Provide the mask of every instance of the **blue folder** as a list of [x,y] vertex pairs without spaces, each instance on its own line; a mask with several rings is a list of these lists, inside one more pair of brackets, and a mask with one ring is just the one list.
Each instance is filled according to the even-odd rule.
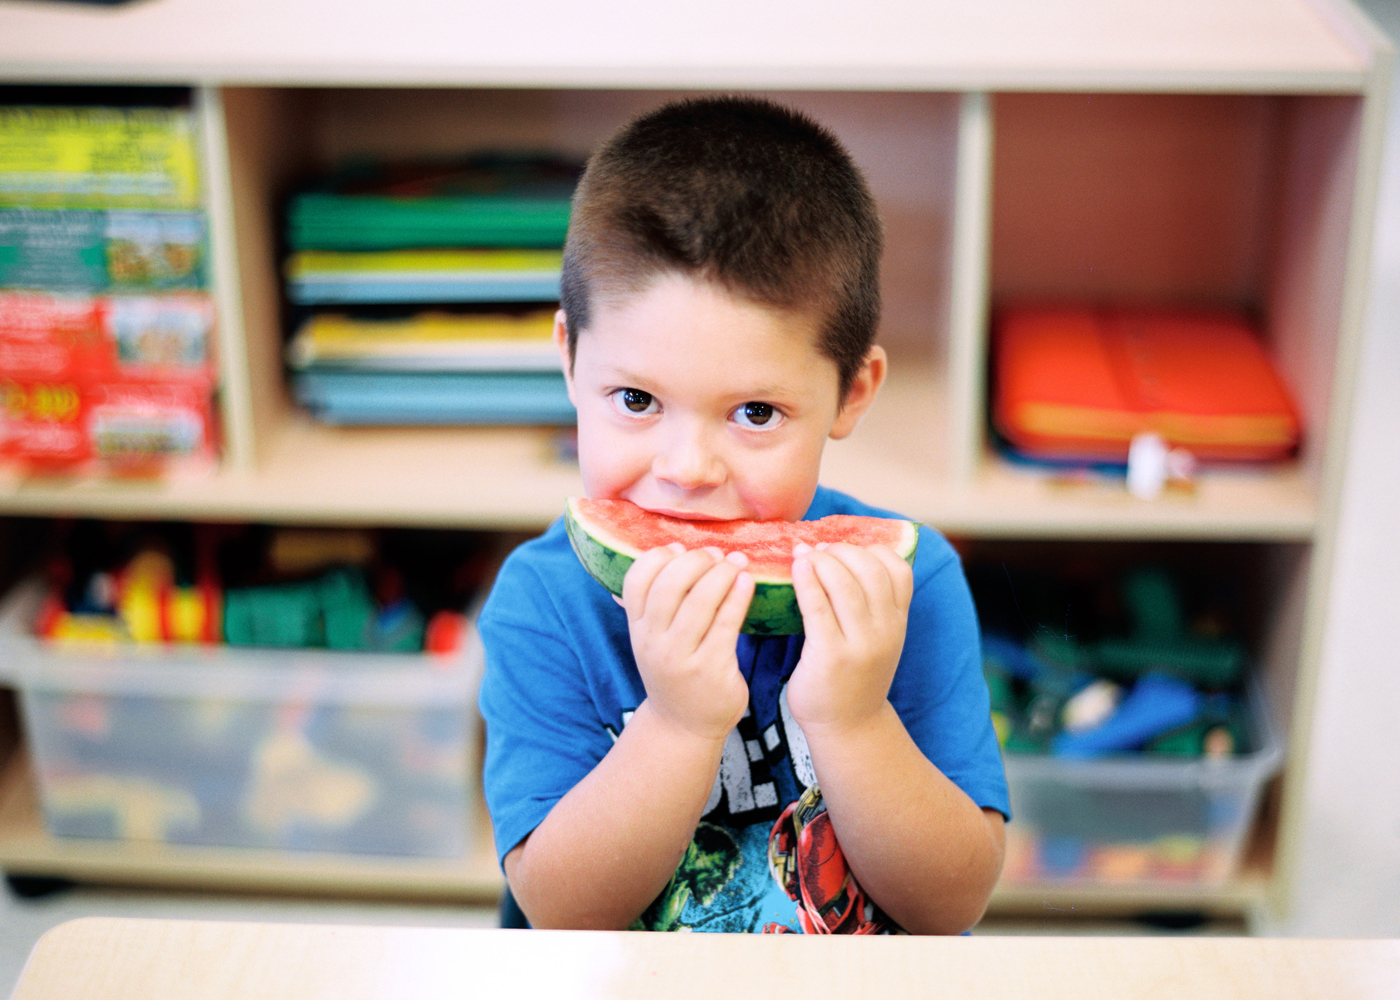
[[577,421],[575,411],[567,396],[562,372],[426,372],[400,373],[319,368],[292,375],[294,397],[324,422],[341,425],[486,425],[515,424],[571,425]]
[[398,278],[365,278],[355,281],[339,281],[314,278],[291,279],[287,284],[288,296],[292,302],[304,305],[372,304],[376,303],[499,302],[555,302],[560,296],[559,276],[506,279],[469,277],[430,279]]

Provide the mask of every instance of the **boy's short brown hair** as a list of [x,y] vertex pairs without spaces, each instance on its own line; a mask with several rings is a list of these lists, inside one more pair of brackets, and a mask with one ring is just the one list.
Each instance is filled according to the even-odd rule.
[[800,113],[763,99],[730,96],[677,101],[645,115],[619,131],[591,157],[575,193],[564,255],[561,297],[572,359],[579,332],[588,328],[594,302],[642,292],[658,275],[676,273],[708,281],[760,304],[806,312],[819,322],[818,349],[837,364],[843,397],[873,342],[879,314],[879,262],[883,240],[878,211],[860,172],[834,135]]

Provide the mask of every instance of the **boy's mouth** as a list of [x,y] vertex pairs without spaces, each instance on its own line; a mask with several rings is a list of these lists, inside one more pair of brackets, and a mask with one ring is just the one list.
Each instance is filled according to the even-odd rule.
[[685,511],[659,507],[648,507],[644,509],[652,513],[683,520],[704,520],[708,521],[719,520],[733,520],[729,518],[724,518],[696,511]]

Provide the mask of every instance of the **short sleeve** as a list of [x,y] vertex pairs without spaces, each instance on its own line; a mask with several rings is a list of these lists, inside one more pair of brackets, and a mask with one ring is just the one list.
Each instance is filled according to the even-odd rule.
[[889,696],[912,738],[930,760],[980,807],[994,808],[1009,818],[1010,812],[1004,769],[990,713],[989,696],[981,664],[980,635],[975,608],[957,554],[940,534],[922,527],[915,567],[915,591],[910,610],[904,651]]
[[595,767],[611,746],[607,720],[601,719],[587,677],[580,664],[570,629],[536,568],[507,560],[481,613],[478,623],[486,653],[486,668],[480,694],[480,707],[487,726],[483,784],[500,860],[543,820],[555,803]]

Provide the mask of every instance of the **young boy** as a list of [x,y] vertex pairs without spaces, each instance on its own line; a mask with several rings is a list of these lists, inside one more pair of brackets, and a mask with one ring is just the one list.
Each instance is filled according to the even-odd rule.
[[[618,601],[584,572],[558,523],[507,559],[479,621],[488,661],[480,702],[488,727],[484,786],[511,891],[534,926],[755,931],[960,933],[979,920],[1002,864],[1006,787],[982,676],[975,614],[957,557],[942,537],[923,527],[913,569],[885,546],[799,547],[792,571],[806,636],[758,638],[738,632],[754,587],[742,554],[664,547],[636,560]],[[579,460],[586,493],[681,518],[800,520],[834,513],[885,514],[817,484],[824,442],[851,434],[883,383],[887,357],[875,345],[881,227],[864,180],[836,140],[808,119],[763,100],[716,98],[672,104],[637,120],[593,155],[575,195],[555,334],[577,411]]]

